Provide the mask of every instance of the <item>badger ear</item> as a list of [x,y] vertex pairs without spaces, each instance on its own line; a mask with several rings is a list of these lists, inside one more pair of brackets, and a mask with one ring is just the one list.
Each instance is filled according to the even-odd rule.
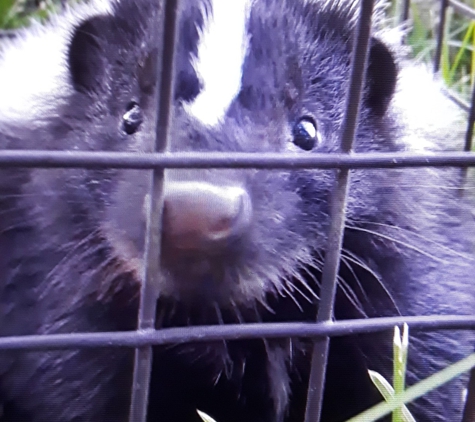
[[375,115],[381,116],[385,114],[392,97],[395,91],[398,73],[398,69],[393,56],[387,46],[377,39],[373,38],[371,41],[368,61],[368,65],[366,77],[366,91],[364,100],[367,105]]
[[72,83],[75,89],[80,92],[98,92],[103,83],[106,71],[106,66],[105,55],[100,46],[105,44],[101,41],[108,26],[107,18],[103,16],[96,16],[81,23],[75,30],[69,47],[68,56],[69,69]]

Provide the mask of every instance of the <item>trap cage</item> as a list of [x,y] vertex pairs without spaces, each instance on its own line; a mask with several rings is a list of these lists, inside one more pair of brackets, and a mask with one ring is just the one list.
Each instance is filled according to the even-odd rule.
[[[177,36],[177,13],[179,0],[164,0],[163,14],[158,21],[163,42],[158,60],[158,97],[155,142],[155,154],[98,152],[26,151],[0,150],[0,167],[83,168],[114,168],[154,170],[146,237],[144,282],[141,290],[137,331],[131,332],[85,333],[0,337],[0,350],[45,350],[75,348],[118,347],[136,348],[129,422],[145,422],[147,417],[148,393],[152,362],[152,347],[157,345],[224,340],[301,337],[313,338],[314,344],[305,422],[318,422],[320,418],[330,337],[390,330],[405,323],[419,330],[454,329],[475,329],[475,308],[472,316],[442,315],[403,317],[390,317],[332,321],[335,295],[345,221],[345,210],[351,169],[420,167],[429,166],[466,168],[475,166],[475,154],[471,153],[475,112],[475,86],[469,103],[449,91],[447,95],[468,114],[464,151],[426,155],[414,153],[366,153],[350,154],[356,130],[371,30],[371,19],[375,0],[359,0],[359,16],[353,51],[352,71],[341,135],[341,153],[299,156],[273,153],[258,154],[248,153],[164,153],[168,144],[173,90],[175,45]],[[337,169],[337,177],[331,198],[330,215],[331,220],[321,282],[320,301],[315,323],[261,323],[155,329],[157,293],[154,288],[154,280],[159,270],[163,173],[166,168],[185,168],[297,169],[306,168]],[[440,14],[433,71],[439,71],[443,48],[447,12],[449,8],[475,21],[475,10],[457,0],[440,0]],[[475,370],[471,371],[463,422],[475,421]],[[400,18],[401,22],[409,20],[410,0],[404,0]],[[15,37],[15,31],[1,31],[0,37]]]

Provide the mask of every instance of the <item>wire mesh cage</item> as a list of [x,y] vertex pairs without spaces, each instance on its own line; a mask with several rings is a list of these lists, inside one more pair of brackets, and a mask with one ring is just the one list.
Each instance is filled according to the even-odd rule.
[[[351,78],[341,135],[341,152],[332,154],[317,154],[296,156],[292,154],[270,153],[265,154],[212,152],[165,153],[170,142],[171,105],[173,101],[174,65],[176,49],[178,0],[166,0],[158,25],[162,42],[158,59],[157,75],[159,90],[157,109],[154,153],[95,152],[0,150],[0,167],[80,168],[95,169],[116,168],[154,170],[147,221],[144,281],[141,290],[137,331],[128,332],[84,333],[0,337],[0,350],[46,350],[76,348],[119,347],[136,348],[129,422],[146,421],[153,346],[161,345],[226,340],[297,337],[315,339],[305,422],[320,421],[330,337],[350,334],[367,333],[384,331],[406,322],[415,330],[475,329],[475,309],[472,316],[428,315],[409,317],[388,317],[333,321],[333,311],[345,224],[345,210],[348,197],[350,170],[376,168],[380,169],[430,166],[467,168],[475,165],[475,155],[470,153],[475,119],[475,88],[471,104],[460,104],[469,112],[466,135],[465,151],[435,154],[365,152],[353,154],[352,147],[357,125],[371,32],[371,20],[374,0],[361,0],[353,53]],[[234,168],[245,169],[297,169],[308,168],[337,169],[338,173],[330,201],[331,222],[322,275],[319,308],[314,323],[262,323],[156,329],[157,297],[155,282],[159,269],[160,243],[163,200],[163,181],[164,169],[180,169]],[[475,20],[475,11],[455,0],[442,0],[434,72],[438,71],[441,58],[446,11],[449,7]],[[474,420],[475,382],[472,378],[470,382],[464,421]],[[409,18],[409,0],[404,5],[402,19]],[[14,32],[4,32],[5,37],[14,37]]]

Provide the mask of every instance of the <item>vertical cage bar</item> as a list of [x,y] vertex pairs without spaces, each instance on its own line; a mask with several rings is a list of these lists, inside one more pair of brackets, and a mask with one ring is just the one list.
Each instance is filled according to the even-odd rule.
[[[138,330],[155,329],[156,304],[158,296],[156,286],[159,272],[163,199],[163,169],[157,169],[153,171],[150,195],[150,204],[147,222],[144,259],[145,267],[141,292],[138,322]],[[157,118],[154,151],[161,152],[167,150],[172,110],[171,105],[173,96],[175,47],[177,34],[177,24],[178,0],[167,0],[164,5],[164,9],[157,20],[157,27],[163,27],[163,32],[155,39],[163,41],[162,49],[157,58],[157,85],[159,89],[157,95]],[[152,346],[146,346],[136,349],[135,354],[131,404],[129,422],[146,422],[148,397],[150,378],[152,366]]]
[[403,4],[402,13],[400,17],[401,21],[399,22],[403,23],[407,22],[409,18],[410,4],[410,0],[403,0]]
[[[337,282],[345,222],[346,205],[349,186],[349,169],[338,170],[330,207],[330,224],[328,235],[326,254],[322,275],[319,307],[317,317],[317,322],[330,321],[333,317],[334,300],[337,286]],[[356,132],[367,63],[374,0],[361,0],[359,16],[353,52],[350,85],[347,97],[345,113],[341,135],[341,150],[346,153],[351,152]],[[305,422],[320,421],[329,344],[329,337],[317,339],[314,343],[305,418]]]
[[[468,381],[467,394],[462,418],[462,422],[475,422],[475,368],[470,371],[469,383]],[[468,117],[467,129],[465,139],[464,147],[464,151],[471,151],[473,144],[473,132],[475,120],[475,82],[472,87],[472,92],[470,105],[470,109]],[[473,19],[473,16],[469,16],[469,17]],[[465,171],[465,178],[467,173]]]
[[449,0],[441,0],[440,5],[439,21],[437,37],[436,48],[435,56],[434,57],[433,72],[435,73],[439,72],[442,53],[444,36],[445,31],[446,19],[446,13],[449,2]]
[[473,132],[474,128],[475,118],[475,82],[472,87],[472,93],[471,98],[470,109],[468,117],[468,121],[465,139],[464,150],[467,151],[471,151],[472,147]]

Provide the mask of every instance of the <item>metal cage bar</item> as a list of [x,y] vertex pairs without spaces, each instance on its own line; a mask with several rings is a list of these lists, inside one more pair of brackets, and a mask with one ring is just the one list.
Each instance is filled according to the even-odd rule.
[[[138,332],[155,329],[156,306],[158,297],[157,280],[159,276],[163,199],[163,183],[164,169],[153,169],[150,192],[150,207],[147,218],[144,256],[145,268],[141,292],[138,319]],[[171,115],[171,105],[173,96],[175,51],[177,28],[178,0],[165,0],[164,8],[158,17],[157,27],[164,29],[158,32],[156,39],[163,40],[162,50],[157,56],[158,71],[157,80],[158,91],[157,96],[157,116],[154,151],[161,152],[168,150]],[[153,350],[151,345],[145,345],[136,349],[135,354],[132,394],[129,422],[146,422],[149,388],[152,366]]]
[[204,168],[279,169],[297,169],[310,168],[329,169],[396,168],[419,167],[466,167],[475,166],[475,154],[468,152],[439,152],[431,154],[398,152],[394,153],[384,153],[378,152],[345,154],[341,153],[334,153],[330,154],[320,153],[303,156],[297,156],[285,153],[264,153],[260,154],[248,153],[193,153],[150,153],[84,152],[48,151],[4,150],[0,152],[0,168],[23,167],[48,168],[88,168],[92,169],[107,168],[138,169],[185,168],[200,169]]
[[438,72],[440,68],[440,64],[441,60],[444,37],[446,22],[446,12],[449,4],[449,0],[441,0],[440,5],[439,21],[437,35],[435,56],[434,57],[433,69],[434,73]]
[[[458,13],[472,20],[475,20],[475,9],[472,8],[458,0],[441,0],[440,5],[439,26],[437,34],[436,52],[434,58],[433,69],[436,74],[440,69],[440,64],[442,56],[444,37],[446,29],[447,10],[449,6]],[[471,100],[468,112],[467,127],[464,148],[465,151],[471,151],[473,143],[473,129],[475,121],[475,84],[472,88]],[[466,105],[464,101],[459,99],[456,95],[450,95],[452,99],[462,108],[465,109]]]
[[150,345],[161,345],[222,340],[232,340],[270,338],[282,338],[297,337],[302,338],[325,337],[338,337],[350,334],[374,333],[388,330],[397,325],[408,324],[411,329],[424,330],[464,330],[475,329],[475,315],[470,316],[450,315],[426,315],[428,316],[396,317],[386,317],[345,320],[317,323],[281,323],[267,323],[235,324],[180,327],[153,330],[121,332],[70,333],[12,336],[0,337],[0,350],[49,350],[75,348],[79,349],[105,347],[123,347],[132,348]]
[[[472,88],[471,103],[468,118],[464,149],[465,151],[469,151],[472,149],[473,139],[473,128],[475,121],[475,84]],[[463,3],[457,0],[448,0],[448,4],[458,13],[472,20],[475,20],[475,10]]]
[[448,4],[457,12],[465,16],[470,19],[475,20],[475,10],[467,5],[458,0],[448,0]]
[[[345,223],[345,214],[349,188],[350,169],[339,169],[330,201],[330,226],[328,232],[325,260],[323,267],[317,318],[317,322],[332,321],[333,313]],[[340,141],[343,153],[351,153],[357,126],[365,77],[369,45],[374,0],[361,0],[357,29],[352,58],[352,66],[349,90],[346,101],[346,106]],[[319,421],[321,416],[326,369],[329,349],[329,337],[324,337],[314,341],[305,418],[305,422]]]

